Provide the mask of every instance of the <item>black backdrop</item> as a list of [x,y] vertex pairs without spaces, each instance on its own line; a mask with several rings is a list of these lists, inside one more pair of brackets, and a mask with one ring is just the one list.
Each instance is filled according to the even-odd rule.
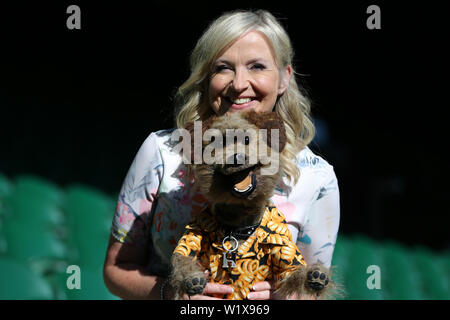
[[[72,0],[42,3],[14,1],[2,2],[0,9],[1,36],[0,91],[1,124],[0,131],[0,172],[13,179],[17,174],[32,173],[51,180],[62,186],[77,182],[97,187],[112,195],[116,194],[138,148],[150,132],[173,126],[172,96],[176,89],[189,74],[188,57],[201,33],[209,22],[225,11],[238,8],[266,8],[281,19],[291,37],[296,53],[295,68],[313,103],[313,116],[327,125],[329,138],[313,144],[312,148],[333,165],[339,180],[341,196],[341,233],[364,233],[378,239],[397,239],[406,244],[422,244],[438,249],[448,248],[448,162],[445,156],[446,142],[445,95],[447,82],[445,42],[449,41],[445,28],[445,12],[437,1],[419,5],[411,2],[355,1],[198,1],[94,2]],[[366,7],[375,3],[381,8],[381,30],[368,30]],[[66,9],[72,3],[81,7],[81,30],[68,30]]]

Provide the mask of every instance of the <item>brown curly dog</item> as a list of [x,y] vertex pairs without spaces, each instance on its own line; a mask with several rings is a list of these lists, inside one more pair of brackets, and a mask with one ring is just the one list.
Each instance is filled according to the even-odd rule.
[[[276,294],[286,298],[295,294],[299,296],[305,293],[317,295],[325,291],[330,284],[327,269],[317,265],[308,267],[292,238],[283,215],[270,201],[273,191],[283,172],[284,164],[280,155],[286,143],[286,134],[282,119],[275,113],[258,113],[250,111],[234,113],[228,116],[218,117],[214,116],[202,123],[202,162],[191,166],[195,178],[195,182],[209,202],[208,208],[194,217],[175,249],[172,260],[171,286],[176,290],[176,299],[182,298],[184,294],[193,295],[202,293],[207,281],[231,285],[235,291],[224,298],[237,300],[246,298],[252,287],[257,281],[274,280],[276,285]],[[186,127],[194,137],[194,123]],[[209,270],[210,278],[205,278],[204,270]]]

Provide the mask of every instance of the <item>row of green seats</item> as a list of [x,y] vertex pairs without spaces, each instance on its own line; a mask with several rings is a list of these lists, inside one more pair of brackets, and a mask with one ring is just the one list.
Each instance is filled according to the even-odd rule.
[[450,251],[437,253],[423,246],[418,246],[410,248],[393,241],[376,242],[362,235],[338,236],[335,248],[332,265],[334,266],[335,280],[345,288],[345,294],[344,299],[373,300],[391,299],[400,300],[414,300],[431,299],[446,300],[450,299]]
[[[0,174],[0,284],[0,299],[116,299],[106,288],[103,282],[102,270],[115,204],[114,199],[94,189],[80,185],[72,185],[65,190],[46,180],[33,176],[19,176],[13,181]],[[79,273],[69,272],[72,265],[79,267]],[[79,277],[79,283],[75,282],[74,277]]]

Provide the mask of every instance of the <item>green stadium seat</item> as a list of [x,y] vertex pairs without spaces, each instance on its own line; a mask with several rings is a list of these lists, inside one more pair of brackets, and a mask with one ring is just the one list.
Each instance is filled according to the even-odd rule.
[[386,242],[382,254],[385,261],[385,268],[383,271],[383,286],[389,293],[388,299],[411,300],[425,299],[419,283],[421,283],[420,275],[414,265],[414,262],[410,253],[402,246],[393,242]]
[[349,299],[379,300],[384,298],[383,291],[375,289],[370,289],[367,284],[368,279],[371,274],[367,272],[369,266],[378,266],[383,269],[380,257],[380,250],[378,245],[374,242],[366,238],[359,236],[355,236],[352,240],[351,250],[347,257],[348,261],[346,264],[345,276],[346,282],[345,284]]
[[50,272],[57,268],[58,262],[66,260],[69,256],[65,244],[52,233],[42,228],[22,224],[15,221],[10,221],[4,227],[4,231],[7,249],[6,254],[11,257],[26,264],[38,273]]
[[446,252],[440,256],[437,262],[441,267],[442,271],[443,269],[447,280],[447,288],[450,283],[450,252]]
[[71,232],[71,246],[77,251],[78,257],[77,261],[90,267],[95,268],[103,265],[106,252],[115,205],[113,200],[100,192],[88,187],[78,186],[75,185],[68,188],[65,203],[65,207]]
[[79,186],[68,187],[65,205],[69,221],[68,222],[77,235],[80,234],[87,233],[91,235],[98,234],[102,235],[107,234],[109,235],[113,214],[114,214],[115,202],[111,199],[103,194],[91,188]]
[[23,194],[14,192],[8,197],[4,199],[5,211],[5,224],[9,218],[11,219],[19,221],[25,224],[36,225],[45,227],[56,228],[54,229],[62,228],[65,224],[65,220],[64,215],[60,208],[56,207],[55,204],[48,202],[48,200],[34,196],[23,195]]
[[[337,240],[332,263],[334,267],[333,277],[336,282],[344,285],[345,291],[345,299],[397,299],[401,300],[412,299],[449,299],[450,255],[447,251],[439,255],[426,248],[407,248],[396,242],[389,241],[381,242],[375,242],[362,235],[340,235]],[[381,289],[369,289],[366,282],[371,274],[364,272],[369,265],[379,266],[381,278]]]
[[104,263],[109,237],[99,236],[91,236],[93,237],[86,238],[82,241],[78,241],[79,255],[79,262],[92,268],[102,267]]
[[65,222],[64,214],[61,210],[61,206],[63,198],[62,192],[53,184],[45,180],[29,176],[20,176],[17,180],[14,189],[5,196],[2,201],[4,214],[4,219],[16,219],[21,222],[33,225],[37,225],[50,226],[56,228],[63,226]]
[[[349,264],[349,256],[351,252],[351,247],[352,243],[345,237],[339,235],[336,243],[332,261],[332,277],[335,282],[345,289],[346,285],[346,280],[345,276],[348,264]],[[341,300],[350,298],[348,292],[344,291],[341,296],[337,297],[337,299]]]
[[64,199],[64,193],[58,186],[51,182],[45,179],[36,176],[30,175],[21,175],[16,178],[15,184],[15,193],[34,198],[40,198],[56,205],[61,205]]
[[52,290],[49,284],[41,277],[32,272],[32,271],[22,264],[10,258],[0,257],[0,299],[19,300],[50,300],[54,298]]
[[0,220],[0,256],[6,254],[7,250],[7,245],[6,238],[4,234],[3,225],[2,227],[2,223]]
[[436,299],[446,299],[450,296],[448,279],[446,273],[447,270],[443,269],[441,263],[435,263],[440,259],[426,248],[419,248],[414,251],[412,257],[415,268],[420,277],[420,287],[424,294],[424,297]]
[[12,188],[12,187],[11,183],[7,177],[0,173],[0,199],[1,199],[7,195],[8,195]]
[[10,193],[12,189],[12,185],[8,178],[0,173],[0,228],[2,223],[1,218],[6,214],[5,211],[5,207],[4,198],[8,196]]

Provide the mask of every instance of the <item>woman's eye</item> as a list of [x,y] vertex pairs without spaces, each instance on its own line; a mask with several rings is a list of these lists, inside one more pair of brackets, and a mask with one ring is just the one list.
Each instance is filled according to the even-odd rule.
[[220,72],[228,69],[230,68],[226,65],[217,65],[215,68],[215,72]]
[[259,63],[254,63],[256,64],[253,64],[251,68],[253,69],[260,70],[264,70],[265,68],[265,66]]

